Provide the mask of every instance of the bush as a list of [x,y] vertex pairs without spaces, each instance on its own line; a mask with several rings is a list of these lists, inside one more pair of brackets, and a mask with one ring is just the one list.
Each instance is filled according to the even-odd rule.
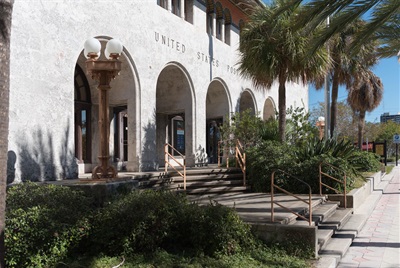
[[363,151],[356,151],[352,156],[349,161],[351,165],[352,165],[358,170],[362,172],[376,172],[380,170],[381,166],[380,159],[381,157],[375,153]]
[[6,261],[7,267],[51,267],[71,253],[88,234],[90,230],[89,220],[86,216],[91,208],[91,200],[85,197],[82,192],[72,190],[68,187],[64,187],[51,185],[41,185],[29,182],[11,187],[7,193],[6,218],[5,243],[6,245]]
[[[308,193],[308,187],[294,178],[297,178],[309,184],[313,193],[319,193],[319,166],[320,162],[329,164],[340,169],[331,168],[327,165],[323,165],[323,171],[338,179],[343,179],[343,174],[346,174],[348,188],[352,185],[357,177],[361,177],[361,172],[379,170],[379,157],[374,154],[360,151],[349,142],[332,140],[322,141],[311,137],[309,141],[295,147],[290,145],[272,141],[264,141],[246,151],[249,165],[248,167],[249,181],[253,191],[258,192],[270,192],[271,173],[279,168],[293,176],[288,176],[281,173],[277,172],[275,178],[275,183],[281,187],[293,193]],[[342,190],[343,185],[332,180],[327,180],[325,177],[323,182],[340,191]],[[324,193],[330,193],[332,190],[328,190]]]
[[172,251],[185,251],[197,256],[205,254],[211,256],[222,254],[231,254],[251,245],[254,238],[251,236],[249,226],[243,223],[233,210],[216,204],[200,207],[195,204],[189,203],[185,197],[168,192],[143,191],[145,192],[133,192],[111,203],[99,211],[94,218],[91,240],[92,249],[96,252],[101,252],[107,255],[123,255],[127,256],[137,253],[146,253],[161,249]]
[[281,169],[290,173],[291,167],[293,164],[293,158],[289,152],[294,149],[289,147],[291,146],[275,141],[264,141],[256,146],[249,148],[246,152],[247,159],[248,165],[249,183],[253,192],[270,192],[271,175],[273,171],[277,169]]

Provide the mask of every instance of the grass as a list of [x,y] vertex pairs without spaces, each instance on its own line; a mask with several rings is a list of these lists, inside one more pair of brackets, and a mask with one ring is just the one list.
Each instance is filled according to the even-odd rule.
[[386,173],[389,174],[390,174],[394,167],[395,166],[386,166]]

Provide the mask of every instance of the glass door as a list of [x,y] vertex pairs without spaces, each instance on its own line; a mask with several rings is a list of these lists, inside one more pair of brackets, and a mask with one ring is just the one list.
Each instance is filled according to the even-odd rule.
[[218,143],[221,139],[220,126],[222,126],[223,119],[221,118],[217,118],[215,119],[211,119],[207,120],[207,141],[206,139],[207,147],[207,154],[209,158],[209,163],[218,163]]

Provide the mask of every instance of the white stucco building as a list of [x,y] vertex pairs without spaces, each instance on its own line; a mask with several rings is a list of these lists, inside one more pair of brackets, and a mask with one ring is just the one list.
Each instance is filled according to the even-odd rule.
[[[278,102],[278,85],[263,91],[255,90],[251,82],[242,78],[237,72],[239,34],[241,25],[245,22],[247,16],[240,1],[226,0],[89,0],[81,1],[59,0],[45,0],[37,1],[15,0],[12,24],[11,49],[10,116],[8,181],[62,179],[76,177],[78,173],[89,172],[97,163],[98,147],[98,103],[97,82],[86,75],[83,45],[88,38],[95,37],[104,45],[107,40],[115,38],[123,42],[122,69],[119,76],[111,82],[110,99],[110,149],[112,161],[121,169],[132,171],[153,170],[164,164],[164,145],[167,141],[185,155],[188,166],[195,165],[197,152],[204,151],[212,158],[213,146],[210,142],[210,126],[215,123],[226,124],[226,116],[231,113],[250,109],[265,119],[273,114]],[[287,84],[287,106],[308,106],[308,88],[297,84]],[[253,5],[261,5],[260,1],[253,1]]]

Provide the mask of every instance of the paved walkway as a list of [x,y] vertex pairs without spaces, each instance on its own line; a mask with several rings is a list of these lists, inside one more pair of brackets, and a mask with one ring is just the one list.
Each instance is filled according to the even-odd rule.
[[349,268],[353,267],[374,268],[384,267],[396,268],[400,267],[400,226],[399,222],[400,216],[400,166],[393,168],[393,176],[389,183],[384,190],[382,196],[361,231],[355,239],[347,252],[339,263],[338,268]]

